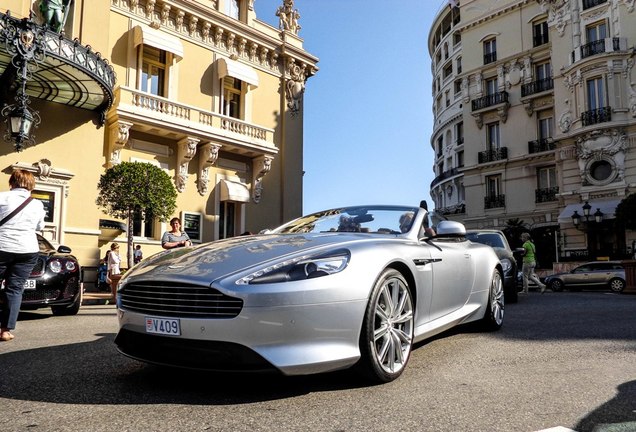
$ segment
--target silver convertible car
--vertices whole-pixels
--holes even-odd
[[[432,231],[426,205],[423,201],[419,207],[389,206],[360,206],[334,209],[303,216],[265,234],[238,237],[162,252],[147,259],[125,274],[118,287],[117,302],[120,329],[115,341],[120,352],[134,359],[155,364],[199,369],[240,371],[277,370],[287,375],[310,374],[354,367],[374,382],[389,382],[400,376],[408,362],[413,344],[457,325],[472,322],[487,330],[499,330],[504,318],[504,301],[501,263],[491,247],[467,241],[463,224],[443,220]]]

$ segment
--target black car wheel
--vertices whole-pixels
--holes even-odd
[[[558,279],[553,279],[555,280],[551,280],[549,284],[549,288],[554,292],[559,292],[563,291],[564,287],[564,285],[562,281]]]
[[[625,281],[619,278],[615,278],[609,281],[609,287],[611,291],[616,293],[620,293],[624,290],[625,286]]]
[[[357,366],[361,372],[373,381],[382,382],[390,382],[399,377],[405,368],[410,356],[413,341],[414,327],[414,312],[412,295],[407,282],[400,272],[393,269],[386,269],[379,277],[373,288],[363,322],[360,340],[361,359]]]

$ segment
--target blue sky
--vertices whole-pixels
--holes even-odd
[[[295,0],[295,7],[300,13],[300,33],[306,50],[320,59],[318,73],[308,80],[304,98],[304,191],[303,214],[344,205],[369,204],[417,204],[425,198],[433,208],[429,190],[433,177],[433,151],[429,145],[433,125],[430,60],[427,47],[428,32],[437,12],[448,3],[444,0]],[[258,19],[278,27],[278,19],[274,13],[284,0],[254,0]]]

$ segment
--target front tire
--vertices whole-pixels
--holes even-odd
[[[66,316],[77,315],[80,309],[82,303],[82,299],[83,295],[82,295],[81,290],[76,299],[71,305],[67,306],[51,306],[52,313],[56,316]]]
[[[494,270],[489,289],[488,305],[484,316],[482,320],[482,323],[485,329],[489,331],[495,331],[500,329],[503,323],[504,315],[504,290],[502,277],[499,270]]]
[[[558,279],[555,279],[550,282],[549,287],[553,292],[559,292],[563,291],[564,287],[564,285],[562,281]]]
[[[409,359],[413,343],[414,323],[414,311],[412,294],[407,282],[400,272],[393,269],[385,269],[373,287],[363,322],[360,340],[361,359],[358,364],[359,370],[372,381],[384,383],[397,379],[403,372]]]

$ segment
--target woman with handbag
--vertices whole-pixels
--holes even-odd
[[[37,262],[39,247],[35,231],[41,231],[44,227],[45,212],[41,201],[33,199],[30,195],[35,186],[35,179],[30,172],[18,169],[13,172],[9,180],[10,191],[0,193],[0,278],[4,278],[4,287],[0,299],[2,303],[0,314],[0,341],[11,341],[15,336],[10,332],[15,328],[20,307],[25,283]]]

